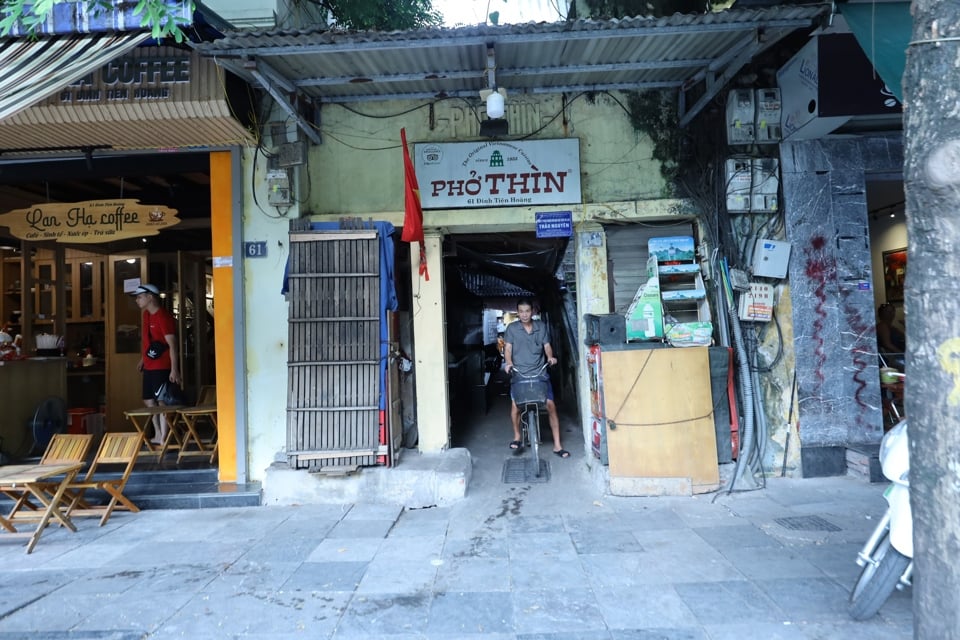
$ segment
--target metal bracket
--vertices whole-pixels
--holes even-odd
[[[298,91],[296,86],[263,61],[252,58],[244,61],[243,68],[253,76],[278,104],[297,124],[304,133],[313,143],[319,145],[323,143],[319,134],[303,117],[299,112],[295,104],[291,102],[288,96],[296,96]]]

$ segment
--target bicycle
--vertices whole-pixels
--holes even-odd
[[[529,447],[531,454],[528,458],[528,468],[535,478],[541,476],[541,462],[539,453],[540,433],[540,412],[546,408],[548,393],[549,378],[545,375],[546,363],[533,374],[524,374],[514,367],[511,371],[511,395],[520,412],[521,438],[521,448]]]

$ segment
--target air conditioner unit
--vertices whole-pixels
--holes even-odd
[[[898,124],[902,116],[902,106],[880,77],[853,35],[849,33],[817,35],[777,71],[777,81],[782,100],[782,137],[786,140],[816,139],[831,133],[855,116],[879,123]]]

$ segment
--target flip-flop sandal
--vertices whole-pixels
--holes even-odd
[[[553,451],[554,454],[561,458],[570,458],[570,454],[567,450],[563,449],[562,449],[557,451]]]
[[[511,441],[509,445],[510,449],[515,450],[519,450],[522,446],[522,442],[518,440],[513,440],[515,441]]]

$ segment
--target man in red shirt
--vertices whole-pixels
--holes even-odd
[[[181,384],[179,360],[175,331],[176,323],[171,313],[161,306],[160,290],[153,284],[140,284],[133,293],[137,305],[142,310],[141,357],[136,368],[143,373],[142,395],[145,406],[150,407],[158,405],[154,395],[165,381]],[[165,414],[161,414],[153,417],[154,435],[153,444],[162,444],[166,437],[168,428]]]

